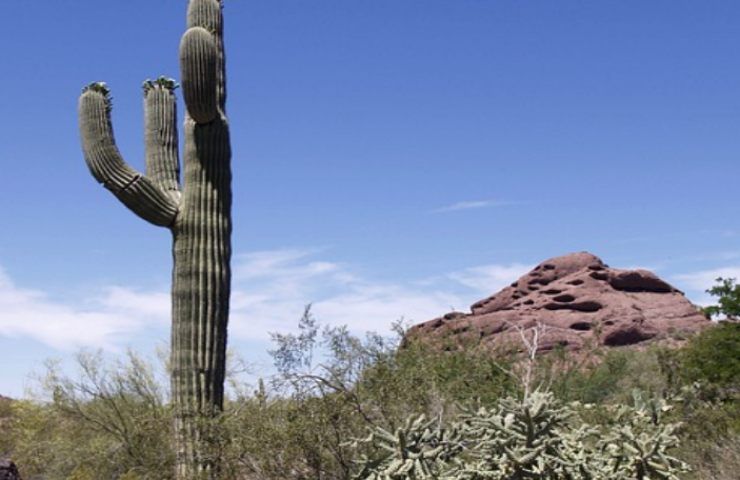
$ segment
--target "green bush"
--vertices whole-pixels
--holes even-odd
[[[716,326],[709,328],[692,338],[687,345],[681,352],[682,375],[687,381],[703,383],[719,387],[737,389],[740,384],[740,323],[730,322],[722,322]]]
[[[731,320],[736,320],[740,315],[740,285],[736,285],[736,279],[732,278],[726,279],[720,277],[716,279],[717,285],[705,291],[718,299],[718,305],[709,306],[704,308],[704,312],[709,316],[724,316]]]
[[[60,374],[54,365],[49,365],[42,387],[46,402],[18,401],[12,403],[13,425],[7,438],[8,447],[24,478],[72,479],[129,478],[164,480],[172,477],[173,453],[169,436],[171,416],[163,390],[147,362],[131,353],[124,362],[107,366],[99,354],[81,353],[78,357],[79,377],[74,379]]]

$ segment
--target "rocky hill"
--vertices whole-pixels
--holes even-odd
[[[649,271],[643,270],[626,270],[611,268],[594,255],[586,252],[579,252],[546,260],[508,287],[495,294],[472,305],[470,313],[454,312],[412,327],[409,332],[409,338],[443,341],[447,349],[456,344],[483,342],[484,346],[496,347],[519,342],[518,327],[528,328],[541,323],[545,331],[540,342],[540,350],[550,350],[558,346],[571,350],[580,350],[588,345],[623,346],[659,339],[678,338],[702,329],[711,324],[701,311],[686,298],[683,293]]]

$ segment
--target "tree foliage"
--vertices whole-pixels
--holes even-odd
[[[710,317],[725,316],[728,320],[737,321],[740,316],[740,285],[736,284],[736,279],[732,278],[724,278],[720,277],[715,280],[718,284],[705,291],[717,299],[718,305],[706,306],[703,311]]]
[[[725,388],[732,388],[737,389],[740,384],[740,323],[723,322],[716,326],[710,328],[691,339],[687,347],[682,352],[682,373],[687,380],[700,382]]]

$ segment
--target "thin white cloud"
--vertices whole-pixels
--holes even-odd
[[[506,206],[515,204],[515,202],[490,200],[476,200],[474,201],[463,201],[442,207],[433,210],[432,213],[444,213],[456,211],[475,209],[494,207]]]
[[[303,263],[297,266],[297,262],[301,262],[319,252],[313,249],[278,249],[280,250],[257,251],[235,256],[233,271],[235,280],[247,280],[266,277],[281,276],[288,276],[295,279],[322,273],[327,273],[338,268],[335,264],[326,262],[314,261]]]
[[[624,270],[645,270],[654,273],[660,271],[663,267],[656,264],[650,265],[633,264],[631,265],[621,266],[617,269]]]
[[[515,263],[508,265],[497,265],[495,264],[469,268],[461,271],[450,274],[450,278],[461,284],[476,290],[484,294],[492,294],[507,286],[535,267],[530,265]]]
[[[315,317],[324,325],[346,325],[355,332],[374,331],[387,332],[392,323],[400,319],[413,323],[434,318],[453,309],[466,310],[470,304],[503,288],[532,267],[518,264],[475,267],[439,276],[432,281],[400,282],[387,282],[364,278],[345,265],[317,259],[318,251],[309,249],[284,249],[235,255],[230,324],[230,336],[235,339],[265,341],[271,332],[294,331],[306,304],[312,303]],[[170,313],[170,297],[168,291],[143,292],[137,289],[118,286],[104,288],[81,303],[53,301],[43,292],[18,287],[0,270],[0,335],[30,337],[58,349],[71,349],[83,346],[113,348],[124,344],[154,328],[166,337]]]
[[[328,325],[346,325],[354,331],[387,331],[393,322],[402,318],[410,322],[427,320],[449,311],[450,306],[464,303],[459,294],[451,293],[430,286],[424,287],[414,284],[398,284],[361,278],[344,265],[312,259],[316,252],[311,250],[276,250],[242,255],[235,268],[235,286],[232,301],[231,334],[241,338],[264,340],[274,331],[292,331],[296,326],[305,306],[310,303],[317,319]]]
[[[684,258],[673,259],[677,262],[681,261],[708,262],[716,262],[714,261],[728,262],[736,260],[740,257],[740,251],[734,250],[727,250],[723,251],[714,251],[697,255],[688,256]]]
[[[673,276],[679,288],[684,288],[688,290],[699,291],[703,292],[708,289],[714,286],[717,278],[731,278],[740,279],[740,266],[729,266],[720,268],[705,270],[683,274]]]
[[[167,319],[170,314],[170,306],[171,298],[169,293],[165,292],[160,292],[146,293],[122,287],[109,287],[104,289],[105,295],[96,302],[102,305],[106,310],[113,311],[117,311],[128,316],[156,318],[160,320]]]
[[[341,264],[313,260],[314,250],[274,250],[243,255],[235,268],[235,284],[232,299],[231,334],[239,338],[266,340],[270,332],[294,330],[305,306],[311,302],[316,318],[326,325],[346,325],[355,332],[372,330],[385,332],[394,321],[401,319],[411,323],[432,319],[453,309],[467,310],[470,304],[505,287],[533,267],[524,264],[489,265],[461,270],[427,281],[401,283],[383,282],[362,278]]]
[[[115,348],[130,338],[130,335],[151,325],[161,319],[163,296],[141,294],[132,290],[116,287],[102,289],[83,303],[76,305],[51,300],[44,292],[17,286],[4,271],[0,268],[0,335],[12,337],[28,337],[58,349],[69,349],[83,347]]]
[[[716,304],[718,299],[705,292],[717,284],[716,278],[734,278],[740,280],[740,266],[729,266],[718,268],[704,270],[671,276],[675,286],[680,289],[686,291],[687,295],[693,303],[702,307]]]

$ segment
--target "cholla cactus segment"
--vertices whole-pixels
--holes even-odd
[[[392,433],[380,427],[373,429],[368,437],[356,442],[370,444],[376,447],[379,455],[371,459],[366,457],[359,462],[364,466],[355,478],[366,480],[390,480],[405,479],[422,480],[439,478],[447,464],[463,450],[457,429],[443,429],[440,419],[428,419],[422,415],[417,417],[407,419],[403,426],[399,427]]]
[[[476,412],[464,414],[461,419],[464,438],[475,447],[467,450],[467,460],[455,473],[455,478],[465,480],[523,478],[570,478],[579,468],[578,459],[583,456],[584,443],[594,432],[588,429],[573,429],[571,422],[575,414],[566,407],[558,404],[551,393],[536,391],[522,400],[511,397],[502,399],[494,411],[482,408]]]
[[[645,399],[640,395],[635,395],[635,407],[620,406],[614,407],[613,425],[604,435],[599,443],[599,450],[604,453],[605,470],[611,472],[617,479],[653,479],[678,480],[676,473],[689,471],[688,464],[670,455],[668,451],[680,445],[675,431],[680,427],[680,423],[665,423],[662,418],[671,408],[663,399]]]

